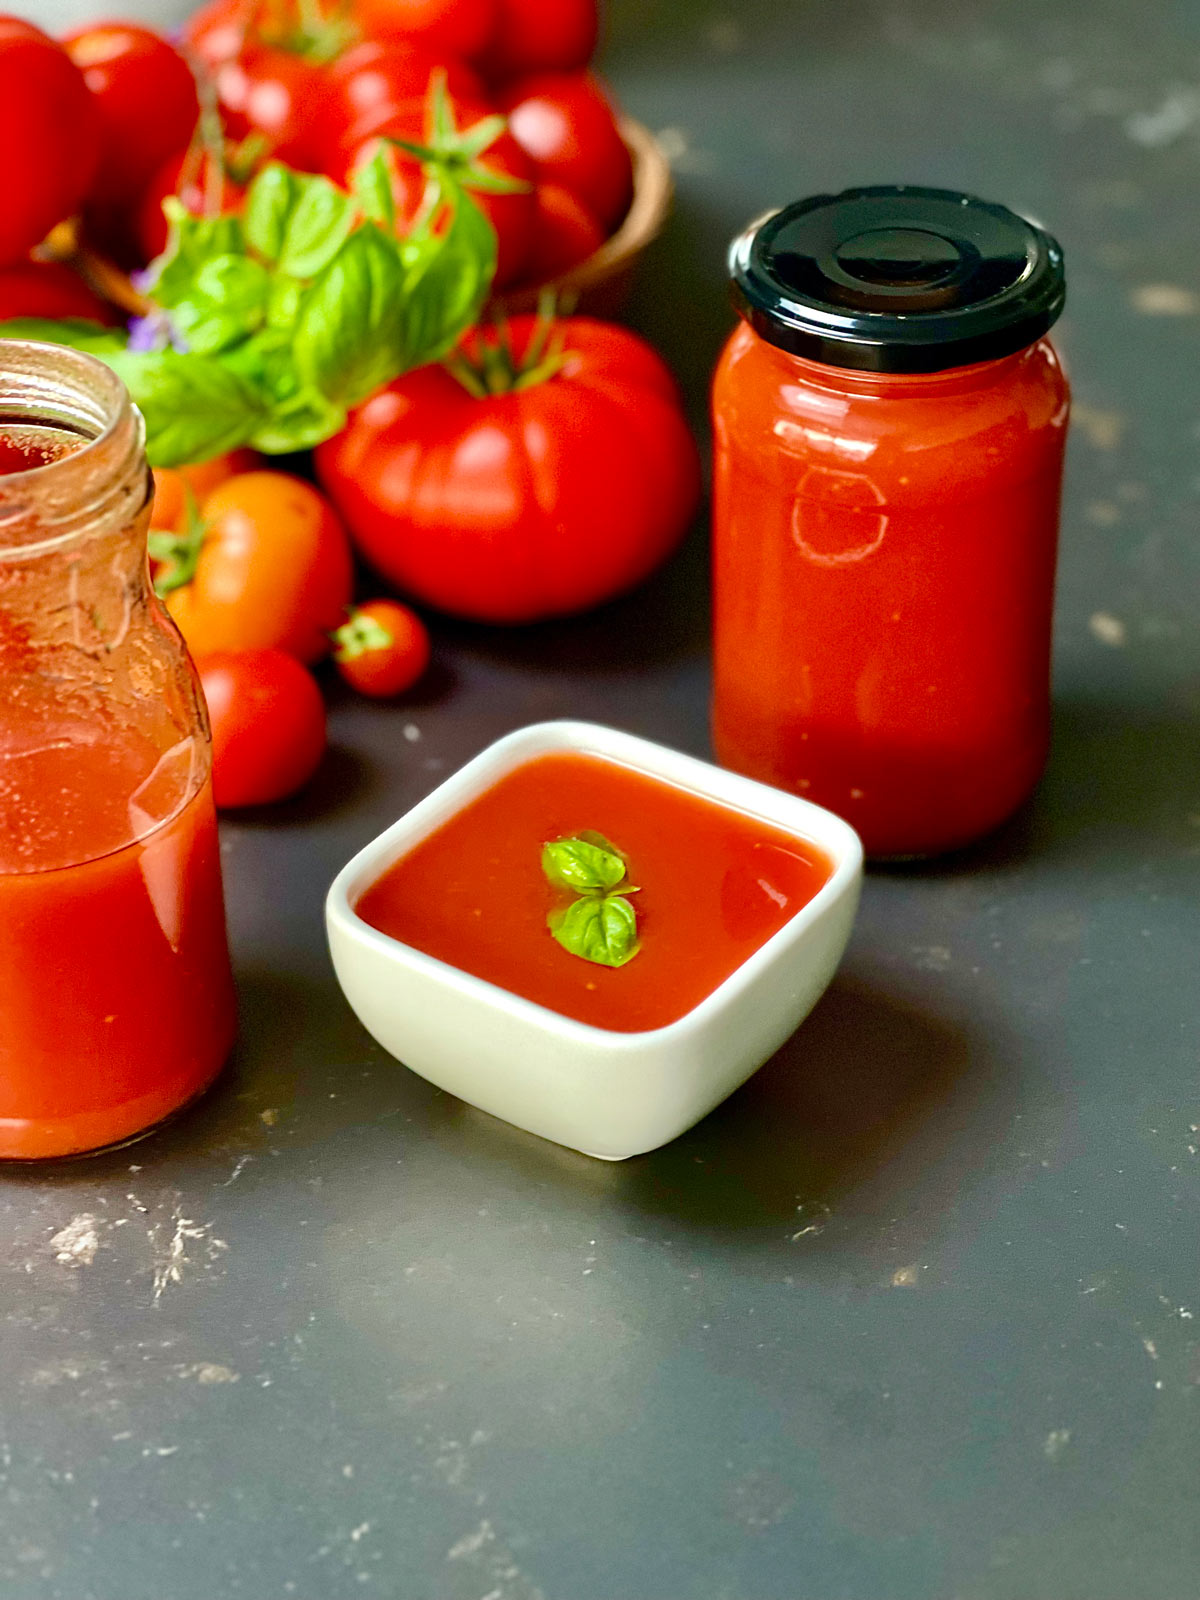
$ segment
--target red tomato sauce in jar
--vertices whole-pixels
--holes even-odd
[[[687,1014],[814,897],[831,875],[832,864],[817,846],[745,814],[607,759],[583,754],[553,754],[528,762],[506,775],[388,869],[358,899],[355,912],[370,926],[416,949],[566,1016],[612,1031],[634,1032],[664,1027]],[[541,870],[543,844],[583,832],[601,833],[624,853],[637,893],[629,896],[637,911],[640,950],[627,964],[612,970],[563,950],[549,931],[546,918],[562,899]]]
[[[158,804],[154,789],[175,789],[178,775],[155,765],[156,752],[131,741],[125,748],[76,742],[77,730],[63,730],[63,741],[16,760],[0,761],[0,968],[6,983],[0,1006],[0,1156],[26,1158],[98,1149],[153,1125],[205,1088],[225,1059],[233,1039],[236,1012],[228,964],[215,809],[207,780],[164,821],[143,830]],[[20,767],[18,801],[11,772]]]
[[[1061,477],[1069,398],[1060,364],[1044,333],[1062,305],[1061,255],[1053,239],[1003,208],[936,190],[874,189],[799,203],[754,229],[733,248],[735,295],[744,319],[727,344],[715,377],[714,739],[722,763],[834,809],[855,827],[875,857],[933,854],[962,845],[999,824],[1030,794],[1048,750],[1050,642]]]

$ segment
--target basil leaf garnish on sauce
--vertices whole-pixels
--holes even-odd
[[[638,950],[636,914],[631,902],[618,895],[580,897],[564,910],[551,915],[549,924],[554,937],[562,947],[572,954],[594,963],[610,967],[620,967],[634,957]]]
[[[554,938],[567,952],[597,964],[617,968],[630,961],[639,949],[636,911],[626,896],[637,892],[637,886],[627,880],[627,865],[621,852],[601,835],[587,832],[546,843],[542,852],[542,869],[550,884],[578,896],[571,904],[551,912],[546,922]]]
[[[605,893],[616,886],[626,875],[625,860],[606,842],[592,842],[584,836],[573,836],[548,843],[543,847],[542,860],[543,871],[552,884],[579,893]]]

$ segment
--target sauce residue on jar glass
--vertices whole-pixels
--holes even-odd
[[[637,1033],[677,1022],[711,993],[820,891],[834,870],[821,849],[764,821],[603,757],[562,752],[534,759],[506,775],[419,843],[363,891],[354,909],[369,926],[420,951],[571,1018],[612,1031]],[[545,842],[586,832],[599,833],[621,848],[634,884],[640,949],[629,963],[614,970],[580,958],[557,944],[546,923],[559,898],[542,871],[541,854]]]

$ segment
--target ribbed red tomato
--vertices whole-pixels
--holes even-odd
[[[604,229],[579,199],[562,186],[548,182],[537,184],[530,248],[523,277],[531,284],[542,284],[566,272],[596,252],[605,241]]]
[[[509,326],[511,364],[495,331],[469,339],[465,355],[489,369],[493,389],[508,364],[513,388],[476,397],[443,367],[428,367],[401,379],[360,409],[345,432],[316,450],[317,472],[365,559],[402,590],[452,614],[493,622],[516,623],[577,612],[617,595],[647,577],[678,544],[698,504],[698,457],[666,366],[642,340],[624,328],[584,318],[562,319],[548,345],[538,319],[518,316]]]
[[[88,202],[100,206],[123,206],[135,201],[156,170],[169,158],[188,147],[199,112],[196,86],[189,66],[171,44],[152,30],[133,23],[101,23],[66,35],[63,42],[68,54],[84,76],[100,114],[102,143],[101,160]]]
[[[500,96],[499,105],[509,116],[510,133],[534,163],[540,179],[555,182],[573,192],[607,229],[612,227],[628,208],[632,190],[632,159],[617,127],[613,109],[599,81],[590,73],[545,74],[513,84]]]
[[[98,110],[82,76],[63,48],[37,27],[14,17],[0,17],[0,149],[3,153],[3,170],[0,176],[0,265],[21,260],[58,222],[75,213],[90,188],[99,157]]]
[[[583,69],[596,48],[598,25],[596,0],[498,0],[497,28],[483,64],[492,81],[506,80],[533,73]]]

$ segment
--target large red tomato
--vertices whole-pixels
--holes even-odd
[[[160,35],[136,24],[115,22],[96,25],[64,36],[65,47],[95,97],[102,126],[102,155],[89,201],[100,206],[119,206],[135,200],[163,162],[188,146],[200,111],[192,73],[181,55]]]
[[[554,182],[574,193],[606,228],[611,228],[628,208],[632,190],[632,159],[616,125],[612,107],[597,79],[590,73],[548,74],[511,85],[499,99],[500,108],[508,113],[510,132],[537,167],[539,178]]]
[[[539,72],[579,70],[586,66],[596,48],[598,25],[596,0],[498,0],[498,25],[483,63],[490,79],[500,81]]]
[[[504,131],[479,157],[479,165],[487,171],[525,186],[507,193],[473,192],[472,197],[487,217],[497,235],[496,285],[500,288],[519,279],[526,265],[535,205],[532,165],[512,136]],[[391,137],[422,144],[430,138],[427,100],[421,97],[372,126],[355,149],[334,151],[323,168],[335,181],[349,186],[355,170],[375,155],[381,138]],[[398,226],[405,228],[416,218],[425,189],[425,176],[418,160],[393,148]],[[486,107],[451,102],[458,128],[469,128],[491,114]]]
[[[366,33],[381,37],[402,36],[414,39],[432,48],[473,61],[482,55],[495,32],[497,0],[355,0],[354,13]]]
[[[323,166],[327,153],[341,145],[356,146],[387,118],[403,113],[413,101],[424,102],[434,72],[443,72],[448,93],[456,99],[482,100],[484,91],[478,75],[463,62],[435,51],[417,40],[396,39],[367,39],[349,49],[326,69],[323,87],[309,118],[306,152],[318,166]]]
[[[0,321],[21,317],[60,319],[67,318],[83,318],[113,325],[118,320],[112,307],[101,299],[68,267],[62,263],[30,261],[0,268]]]
[[[537,186],[530,248],[524,276],[530,284],[542,284],[559,276],[593,255],[604,243],[605,231],[579,199],[560,185],[540,182]]]
[[[406,592],[449,613],[491,622],[518,623],[581,611],[624,591],[648,576],[678,544],[695,510],[699,492],[699,461],[668,371],[651,349],[628,329],[575,317],[556,325],[564,342],[560,365],[540,382],[527,371],[523,387],[477,399],[442,367],[428,367],[399,380],[360,411],[343,434],[317,448],[317,474],[341,511],[358,549],[373,566]],[[508,327],[515,367],[526,365],[538,322],[519,316]],[[479,357],[478,334],[465,353]],[[495,332],[484,336],[498,350]]]
[[[0,264],[18,261],[40,242],[55,224],[74,213],[90,188],[99,155],[98,110],[81,74],[62,47],[35,26],[13,17],[0,17],[0,151],[3,163],[0,173]]]

